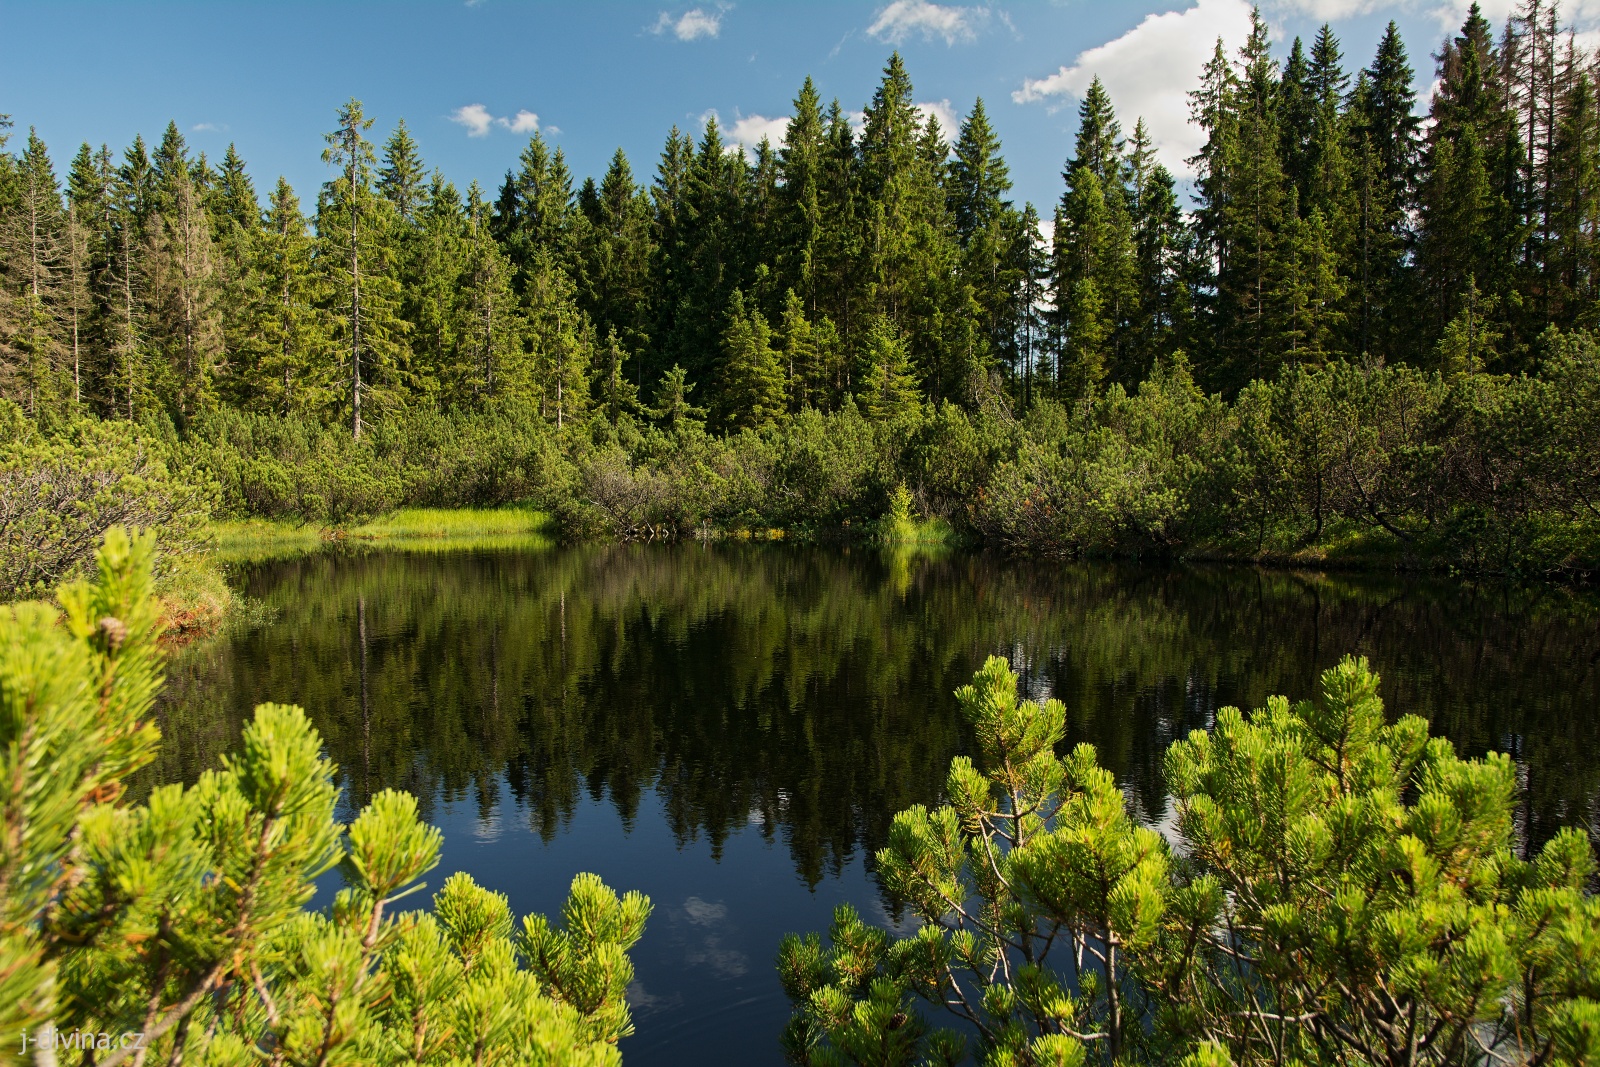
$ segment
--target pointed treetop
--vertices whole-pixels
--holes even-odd
[[[385,143],[377,186],[381,195],[394,205],[401,219],[408,223],[413,221],[422,201],[425,167],[416,143],[410,134],[404,119],[399,119],[394,131]]]
[[[221,170],[216,182],[216,208],[224,218],[243,228],[250,230],[258,226],[261,218],[260,204],[252,181],[234,144],[230,143],[224,158]]]
[[[1343,58],[1339,41],[1333,34],[1329,25],[1324,23],[1320,28],[1312,47],[1309,75],[1309,88],[1318,103],[1340,105],[1349,91],[1349,77],[1343,68]]]
[[[337,109],[337,129],[324,135],[327,146],[322,155],[324,163],[344,171],[353,171],[357,184],[364,187],[370,176],[370,167],[376,160],[371,143],[366,140],[365,134],[374,124],[375,120],[365,117],[361,102],[353,97]]]
[[[965,242],[973,233],[996,220],[1011,203],[1003,198],[1012,187],[1007,166],[1001,153],[1001,142],[989,123],[981,96],[962,125],[950,169],[950,204],[958,233]]]
[[[1116,118],[1111,100],[1100,78],[1096,75],[1079,106],[1079,127],[1075,143],[1074,158],[1068,162],[1062,176],[1070,182],[1072,173],[1080,167],[1087,168],[1103,185],[1107,185],[1109,179],[1120,179],[1120,161],[1123,144],[1120,125]]]

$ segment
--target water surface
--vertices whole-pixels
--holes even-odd
[[[771,961],[784,931],[824,929],[837,902],[892,922],[870,868],[895,810],[936,800],[950,760],[970,745],[951,694],[990,653],[1009,657],[1032,695],[1056,695],[1069,707],[1070,743],[1092,741],[1143,817],[1160,819],[1167,804],[1160,759],[1171,739],[1210,724],[1221,705],[1259,706],[1268,695],[1311,696],[1316,674],[1347,651],[1371,657],[1391,711],[1420,714],[1467,752],[1510,751],[1525,784],[1518,829],[1535,844],[1563,825],[1600,822],[1600,642],[1594,598],[1571,590],[1213,568],[1162,569],[1103,563],[1077,565],[739,544],[509,549],[452,553],[332,552],[239,568],[238,586],[264,606],[265,623],[177,654],[162,711],[165,742],[156,778],[190,781],[233,744],[252,706],[267,699],[304,705],[338,764],[347,810],[385,786],[411,790],[447,836],[442,865],[427,880],[435,887],[457,869],[508,895],[517,913],[558,910],[574,872],[592,869],[615,888],[646,891],[657,907],[635,955],[639,979],[630,992],[638,1032],[621,1046],[632,1067],[728,1062],[780,1064],[775,1038],[788,1013]]]

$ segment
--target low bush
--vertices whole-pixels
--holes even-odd
[[[965,1063],[970,1044],[984,1064],[1180,1063],[1193,1067],[1229,1064],[1593,1064],[1600,1059],[1600,900],[1590,893],[1596,859],[1582,830],[1563,829],[1529,860],[1513,849],[1517,772],[1505,755],[1465,761],[1419,717],[1387,718],[1367,662],[1348,658],[1322,675],[1319,699],[1292,704],[1279,696],[1251,714],[1223,708],[1211,733],[1199,730],[1170,746],[1166,761],[1176,818],[1161,832],[1132,820],[1124,794],[1088,744],[1058,756],[1069,722],[1061,702],[1019,700],[1016,674],[995,656],[956,694],[978,751],[951,761],[944,806],[901,811],[875,860],[886,890],[914,914],[913,933],[896,937],[840,906],[826,942],[816,934],[785,938],[777,964],[795,1012],[783,1040],[789,1063],[886,1066]],[[948,1011],[961,1025],[939,1026]]]
[[[0,603],[46,591],[85,572],[108,529],[119,526],[160,531],[161,541],[152,565],[162,573],[203,545],[217,490],[204,473],[183,466],[160,438],[127,423],[80,420],[47,437],[11,403],[0,398]]]
[[[621,1062],[615,1042],[632,1031],[624,994],[633,972],[625,952],[640,938],[651,904],[636,892],[620,898],[591,874],[576,877],[559,923],[534,914],[515,924],[506,900],[459,873],[445,881],[426,912],[397,908],[439,861],[440,833],[418,820],[415,797],[396,791],[379,792],[347,827],[334,818],[340,794],[321,739],[299,707],[259,705],[236,751],[192,786],[158,786],[143,805],[122,803],[123,779],[152,759],[160,739],[150,714],[161,681],[160,614],[151,592],[154,539],[111,529],[97,556],[96,580],[64,587],[58,609],[39,602],[0,608],[0,1025],[42,1063],[79,1051],[100,1067],[139,1062],[431,1065],[474,1063],[591,1067]],[[316,877],[338,867],[345,885],[327,909],[309,912]]]

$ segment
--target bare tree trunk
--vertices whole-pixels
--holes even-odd
[[[359,132],[352,122],[350,133],[351,142],[349,153],[348,175],[351,219],[350,254],[352,285],[351,320],[352,344],[352,377],[353,439],[360,441],[362,431],[361,406],[362,386],[360,364],[361,353],[360,332],[360,277],[359,273],[357,172],[358,165],[355,141],[359,136]]]
[[[181,208],[183,272],[182,277],[182,304],[186,381],[183,393],[183,410],[187,415],[191,396],[195,386],[194,317],[193,301],[194,271],[192,259],[193,230],[192,209],[192,196],[186,183],[181,194]]]
[[[291,412],[290,330],[291,322],[290,312],[289,267],[285,261],[283,279],[280,289],[280,326],[281,332],[280,347],[283,375],[283,408],[285,417]],[[286,248],[290,230],[286,214],[280,227],[280,235]]]
[[[131,253],[127,222],[122,227],[121,238],[122,244],[124,305],[125,317],[124,327],[125,331],[123,340],[127,381],[127,417],[131,423],[134,419],[134,395],[135,389],[134,366],[134,352],[135,346],[131,288]]]

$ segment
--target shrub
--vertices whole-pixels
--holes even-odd
[[[42,592],[85,571],[109,528],[119,526],[160,531],[162,544],[153,565],[164,571],[174,559],[193,552],[205,542],[205,527],[216,497],[215,486],[194,471],[175,469],[165,446],[127,423],[82,420],[69,425],[61,434],[45,437],[11,403],[0,398],[0,602]]]
[[[385,790],[345,828],[334,817],[338,792],[322,741],[299,707],[259,705],[237,751],[192,787],[160,786],[142,806],[119,803],[122,778],[151,760],[160,738],[149,716],[160,683],[159,624],[151,593],[152,535],[131,538],[113,527],[99,553],[97,580],[68,586],[60,596],[66,619],[41,602],[0,609],[0,1025],[48,1050],[79,1047],[84,1035],[113,1034],[91,1061],[113,1067],[131,1058],[224,1065],[286,1063],[601,1065],[620,1063],[614,1042],[632,1030],[623,994],[633,972],[625,953],[641,935],[651,905],[636,892],[619,898],[591,875],[577,876],[559,924],[534,915],[515,926],[506,899],[457,874],[440,887],[429,914],[395,907],[439,861],[440,834],[419,821],[413,796]],[[338,865],[346,885],[328,909],[307,912],[316,877]],[[144,1051],[120,1038],[142,1033]]]
[[[1512,851],[1515,770],[1504,755],[1465,761],[1414,716],[1388,722],[1366,661],[1348,658],[1322,675],[1319,699],[1293,704],[1279,697],[1249,716],[1231,708],[1219,712],[1214,733],[1197,731],[1168,750],[1167,773],[1178,817],[1170,839],[1131,821],[1123,794],[1087,744],[1059,757],[1068,712],[1058,701],[1021,701],[1009,665],[994,656],[956,696],[977,741],[977,756],[952,761],[944,806],[900,812],[876,861],[885,886],[922,924],[912,936],[893,938],[840,907],[826,945],[816,934],[785,938],[777,965],[795,1013],[783,1039],[791,1063],[879,1065],[961,1062],[968,1037],[924,1019],[913,997],[962,1018],[987,1064],[1103,1062],[1449,1064],[1496,1061],[1575,1065],[1600,1061],[1600,901],[1587,892],[1596,867],[1589,841],[1579,829],[1562,830],[1530,861]]]

